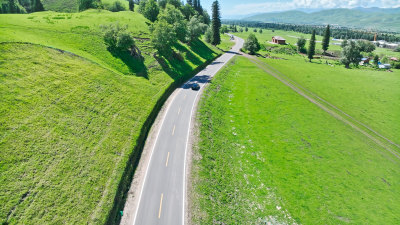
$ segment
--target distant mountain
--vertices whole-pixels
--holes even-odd
[[[317,25],[322,25],[329,24],[354,28],[358,28],[370,30],[388,31],[395,32],[400,32],[400,8],[361,8],[345,9],[342,8],[338,9],[333,9],[325,10],[309,13],[297,10],[292,11],[269,13],[264,13],[244,18],[243,20],[250,21],[270,22],[277,23],[306,24]]]

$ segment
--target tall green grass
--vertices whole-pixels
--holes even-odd
[[[200,133],[198,146],[195,150],[193,169],[193,188],[191,192],[192,221],[197,224],[284,224],[398,224],[398,218],[400,195],[397,191],[400,187],[400,178],[397,172],[400,168],[399,160],[347,125],[331,116],[259,68],[244,57],[237,57],[215,77],[202,98],[198,115]],[[331,86],[340,88],[341,84],[331,80]],[[291,62],[281,60],[283,65]]]

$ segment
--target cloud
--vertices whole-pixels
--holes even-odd
[[[270,1],[262,3],[258,3],[240,4],[236,5],[230,10],[226,13],[231,15],[235,14],[239,15],[255,13],[264,12],[283,11],[292,10],[298,8],[307,8],[311,9],[316,8],[322,8],[326,9],[333,8],[343,8],[366,7],[372,7],[391,8],[400,7],[400,0],[292,0],[288,1]]]

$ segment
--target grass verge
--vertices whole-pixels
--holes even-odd
[[[318,224],[346,224],[380,223],[389,224],[396,223],[396,216],[400,209],[397,203],[400,199],[397,189],[400,185],[400,180],[396,173],[400,166],[398,160],[359,133],[334,118],[290,89],[243,57],[236,57],[231,64],[220,72],[207,89],[201,102],[198,116],[200,133],[198,148],[195,152],[193,168],[194,186],[191,198],[194,210],[193,220],[194,224],[210,224],[215,223],[238,224],[289,223]]]

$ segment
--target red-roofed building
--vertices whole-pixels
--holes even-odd
[[[283,38],[279,36],[275,36],[273,37],[272,38],[272,42],[278,44],[284,45],[286,44],[286,40]]]

